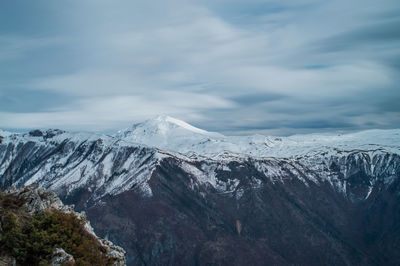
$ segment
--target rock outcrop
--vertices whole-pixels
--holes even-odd
[[[24,186],[18,189],[12,187],[4,192],[6,196],[13,199],[13,209],[17,206],[19,210],[30,215],[36,215],[48,211],[57,211],[68,214],[72,213],[80,220],[84,222],[83,227],[87,234],[91,235],[95,239],[96,239],[104,252],[106,257],[111,259],[113,261],[113,265],[118,266],[122,266],[126,265],[125,251],[121,247],[114,245],[111,241],[98,238],[86,217],[85,212],[74,212],[74,205],[64,205],[62,202],[54,192],[47,190],[43,188],[39,188],[36,184],[33,184],[28,186]],[[59,247],[53,252],[52,265],[74,265],[75,261],[74,257],[66,252],[62,247]],[[0,265],[12,265],[12,262],[16,260],[7,256],[0,256]],[[2,230],[0,222],[0,241]]]
[[[0,256],[0,266],[16,266],[16,259],[12,257],[8,256]]]
[[[52,266],[69,265],[73,265],[75,262],[75,260],[72,255],[68,254],[65,250],[61,248],[57,248],[54,252],[53,255],[52,262],[51,260]]]
[[[12,187],[5,192],[8,194],[17,197],[24,201],[23,207],[28,213],[32,215],[40,213],[51,209],[55,209],[66,213],[70,213],[74,212],[74,205],[64,205],[55,193],[49,190],[43,188],[39,188],[37,184],[31,184],[33,185],[21,187],[19,190],[14,187]],[[77,213],[79,217],[84,213]]]

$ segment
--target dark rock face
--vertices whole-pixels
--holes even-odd
[[[154,149],[137,146],[118,145],[118,140],[108,139],[60,139],[59,135],[47,138],[36,132],[28,140],[3,142],[0,146],[0,184],[3,189],[13,184],[17,186],[36,181],[40,186],[53,189],[66,204],[75,204],[77,210],[86,212],[97,234],[123,247],[127,252],[128,265],[348,265],[400,265],[400,155],[382,150],[354,151],[289,158],[233,158],[228,160],[194,159],[160,152]]]
[[[219,193],[213,189],[205,186],[191,189],[191,176],[178,167],[179,163],[173,159],[163,161],[149,182],[153,192],[153,197],[144,199],[131,190],[117,196],[104,199],[105,204],[88,208],[87,212],[98,232],[123,246],[128,252],[128,263],[135,265],[261,265],[269,264],[280,265],[395,265],[400,262],[399,235],[400,221],[399,179],[387,186],[383,183],[376,185],[366,201],[352,201],[367,176],[358,165],[350,166],[354,173],[346,179],[354,184],[347,197],[337,192],[328,182],[317,184],[309,183],[308,187],[296,178],[289,178],[283,185],[264,180],[257,188],[250,182],[249,173],[257,174],[256,169],[247,163],[237,172],[231,173],[241,180],[237,190],[229,193]],[[259,172],[255,178],[263,179]],[[238,222],[242,231],[238,232]],[[240,198],[239,191],[244,191]],[[360,170],[357,174],[354,167]]]
[[[64,131],[56,129],[51,129],[44,131],[36,129],[37,130],[33,130],[28,133],[30,137],[41,137],[44,139],[48,139],[58,135],[64,133]]]

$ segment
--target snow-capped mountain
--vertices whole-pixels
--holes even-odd
[[[206,131],[195,127],[181,120],[168,116],[163,115],[135,125],[125,130],[120,130],[115,136],[128,142],[147,145],[153,147],[169,151],[186,153],[189,152],[200,152],[195,149],[202,145],[206,145],[207,141],[212,139],[219,140],[224,138],[224,136],[218,133]]]
[[[199,129],[173,117],[161,116],[136,125],[112,135],[67,132],[59,130],[37,130],[19,134],[0,131],[0,184],[2,188],[35,183],[55,191],[67,204],[74,203],[78,209],[86,211],[97,233],[124,247],[128,252],[128,264],[138,265],[182,263],[186,265],[207,264],[263,265],[267,262],[274,264],[397,264],[400,253],[393,243],[400,243],[400,142],[400,130],[373,130],[341,135],[335,134],[298,135],[289,137],[253,136],[228,136]],[[360,226],[362,231],[353,231]]]
[[[225,136],[221,134],[213,132],[209,132],[195,127],[175,118],[163,115],[139,124],[135,124],[131,128],[119,131],[116,135],[117,138],[133,143],[142,144],[171,152],[177,152],[189,156],[204,156],[222,160],[228,154],[243,157],[268,157],[285,158],[321,152],[336,152],[342,150],[372,150],[381,148],[394,153],[400,153],[400,130],[372,130],[349,134],[322,134],[298,135],[287,137],[276,137],[259,135],[243,136]]]
[[[141,189],[144,194],[151,193],[146,182],[151,174],[157,161],[157,154],[155,150],[144,146],[132,145],[116,138],[100,134],[80,133],[69,133],[59,130],[35,130],[28,133],[20,134],[5,134],[0,149],[1,159],[0,172],[2,176],[1,183],[2,187],[6,187],[12,184],[19,186],[35,183],[58,192],[62,195],[67,195],[74,191],[84,188],[92,192],[90,199],[97,199],[105,195],[115,195],[129,189],[134,185]],[[121,171],[116,174],[117,169]]]

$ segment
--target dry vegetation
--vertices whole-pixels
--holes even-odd
[[[14,196],[5,194],[0,192],[0,215],[1,219],[0,242],[0,255],[7,255],[15,257],[19,265],[49,265],[55,248],[62,248],[68,253],[75,257],[76,265],[112,265],[113,261],[105,256],[105,251],[96,238],[89,233],[84,228],[84,222],[74,214],[68,214],[55,210],[45,212],[31,216],[22,208],[24,201]]]

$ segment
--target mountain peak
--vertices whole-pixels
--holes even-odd
[[[195,133],[202,134],[209,134],[209,132],[205,130],[195,127],[189,124],[182,120],[166,115],[160,115],[155,118],[146,121],[142,124],[147,124],[149,125],[156,126],[163,131],[173,128],[181,128]]]
[[[198,128],[187,123],[179,119],[166,115],[160,115],[156,117],[134,125],[130,128],[126,130],[118,132],[117,137],[121,138],[127,141],[143,144],[171,151],[181,151],[181,147],[186,147],[188,143],[193,144],[201,143],[210,138],[221,138],[223,135]]]

